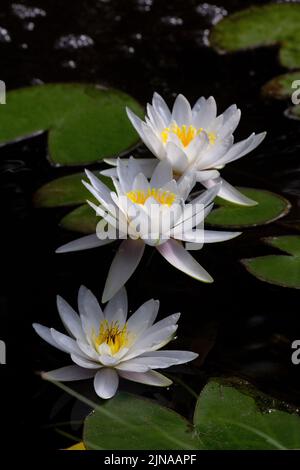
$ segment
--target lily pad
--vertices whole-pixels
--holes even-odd
[[[64,229],[85,234],[90,234],[95,232],[97,224],[101,219],[101,217],[96,215],[95,211],[87,204],[85,204],[75,209],[61,219],[60,226]],[[91,198],[88,199],[91,200]]]
[[[290,235],[292,236],[271,237],[264,239],[264,242],[287,253],[289,255],[272,255],[262,256],[254,258],[240,260],[247,270],[247,271],[259,279],[266,282],[284,287],[300,289],[300,235]]]
[[[82,179],[88,180],[84,172],[81,172],[56,179],[46,184],[36,191],[33,202],[36,207],[43,208],[70,206],[78,205],[85,203],[87,199],[95,201],[91,194],[82,183]],[[112,190],[114,187],[111,178],[100,175],[98,171],[94,174],[107,186]]]
[[[262,94],[266,97],[275,98],[273,99],[283,100],[290,99],[295,91],[299,90],[300,78],[300,71],[295,71],[275,77],[264,85],[262,89]],[[297,88],[293,87],[293,83],[298,80],[299,82]]]
[[[284,66],[291,69],[300,67],[300,5],[296,3],[274,3],[268,5],[251,7],[226,17],[216,24],[212,30],[210,37],[210,42],[212,46],[219,50],[227,52],[232,52],[256,47],[277,45],[280,49],[279,54],[280,63]]]
[[[86,418],[84,427],[83,440],[85,447],[89,450],[103,449],[109,450],[193,450],[198,448],[198,440],[191,424],[181,416],[175,412],[147,399],[145,399],[126,393],[120,393],[114,398],[105,402]]]
[[[23,88],[9,92],[7,96],[7,104],[0,107],[0,145],[30,136],[42,131],[49,131],[48,144],[51,163],[58,165],[82,165],[101,160],[110,156],[120,155],[132,147],[137,143],[137,136],[126,116],[125,107],[128,106],[140,115],[144,112],[138,103],[128,95],[119,91],[90,84],[75,84],[49,84]]]
[[[264,410],[259,409],[260,396],[254,396],[246,389],[234,386],[228,382],[220,380],[211,380],[199,396],[195,410],[194,421],[203,449],[212,450],[253,450],[300,449],[300,416],[293,414],[268,407]]]
[[[252,227],[270,223],[282,217],[287,214],[291,206],[288,200],[281,196],[269,191],[250,188],[238,188],[243,194],[259,203],[255,206],[242,206],[225,201],[219,198],[216,198],[215,203],[219,206],[210,213],[206,219],[207,224],[219,227],[238,228]]]

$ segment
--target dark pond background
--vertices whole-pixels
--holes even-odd
[[[144,103],[150,99],[154,90],[161,92],[170,104],[180,91],[192,102],[202,95],[215,95],[220,111],[235,102],[242,110],[242,121],[235,135],[237,139],[243,138],[253,131],[268,131],[267,139],[254,153],[225,168],[224,175],[231,183],[269,189],[284,194],[294,204],[290,220],[299,220],[300,170],[298,161],[300,156],[299,123],[283,117],[286,103],[266,102],[260,97],[260,88],[268,80],[285,71],[278,65],[276,48],[261,49],[228,56],[218,54],[208,47],[208,32],[211,25],[224,15],[255,3],[248,1],[213,1],[214,5],[194,0],[80,0],[38,0],[19,3],[0,0],[0,79],[6,82],[8,89],[42,83],[79,81],[99,83],[122,89]],[[42,382],[35,371],[52,369],[69,363],[68,357],[44,343],[32,332],[31,323],[35,321],[61,329],[55,305],[57,292],[74,305],[80,284],[86,284],[99,298],[116,247],[58,256],[54,254],[55,248],[78,235],[62,231],[57,225],[65,210],[37,210],[32,207],[32,195],[43,183],[75,170],[51,167],[47,160],[46,134],[0,148],[0,167],[3,241],[1,245],[2,273],[0,304],[0,338],[7,342],[7,365],[0,367],[2,422],[6,413],[5,437],[17,447],[24,445],[45,449],[56,449],[70,444],[71,440],[57,432],[57,428],[74,436],[80,436],[80,422],[87,412],[86,408],[52,385]],[[210,376],[221,375],[247,378],[266,393],[300,406],[300,368],[291,364],[291,341],[300,338],[300,311],[299,292],[262,283],[246,273],[238,259],[274,252],[258,241],[263,236],[295,233],[278,223],[247,231],[235,241],[209,246],[193,254],[215,278],[213,286],[198,283],[172,268],[159,255],[147,250],[142,263],[127,285],[131,310],[152,297],[161,299],[161,317],[176,311],[182,312],[176,347],[199,351],[199,361],[169,372],[181,381],[167,390],[121,382],[121,388],[151,397],[191,418],[195,401],[183,384],[198,392]],[[91,382],[81,382],[73,387],[94,399]],[[135,155],[146,155],[148,151],[141,145]],[[72,426],[57,424],[72,421]]]

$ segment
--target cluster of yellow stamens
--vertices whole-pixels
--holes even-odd
[[[148,188],[148,191],[140,190],[133,190],[126,193],[127,197],[134,203],[144,205],[148,198],[152,197],[160,204],[171,206],[175,200],[177,196],[173,193],[168,191],[162,191],[161,189],[153,188]]]
[[[194,138],[204,131],[202,127],[197,129],[191,125],[190,126],[182,125],[180,128],[177,124],[173,124],[169,127],[167,127],[161,132],[161,136],[164,143],[167,143],[170,133],[176,134],[179,139],[184,147],[188,146]],[[208,132],[207,135],[211,144],[215,143],[216,136],[213,132]]]
[[[128,340],[127,323],[121,329],[118,321],[109,323],[107,320],[103,320],[100,325],[98,335],[93,334],[93,341],[95,346],[98,347],[103,343],[107,344],[110,348],[112,354],[117,353],[120,349],[128,344]]]

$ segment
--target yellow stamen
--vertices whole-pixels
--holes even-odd
[[[148,198],[152,197],[160,204],[171,206],[175,200],[177,196],[173,193],[168,191],[163,191],[160,189],[152,188],[148,188],[148,191],[140,190],[133,190],[126,193],[127,197],[134,203],[144,205]]]
[[[177,135],[184,147],[188,146],[194,138],[204,131],[202,127],[197,129],[191,125],[189,126],[183,125],[180,127],[176,124],[172,124],[171,127],[167,127],[161,132],[161,136],[163,143],[167,143],[168,139],[170,133]],[[207,135],[211,144],[214,144],[216,139],[216,135],[212,132],[208,132]]]
[[[92,336],[95,347],[97,348],[103,343],[107,344],[110,348],[112,354],[116,354],[120,349],[128,344],[128,340],[127,323],[121,329],[118,322],[113,322],[109,323],[107,320],[103,320],[100,325],[98,336],[94,332]]]

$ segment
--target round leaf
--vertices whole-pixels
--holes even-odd
[[[34,206],[42,208],[51,207],[72,206],[85,203],[87,199],[96,202],[91,194],[82,183],[82,179],[88,181],[88,180],[84,172],[82,172],[59,178],[48,183],[41,187],[34,195]],[[103,176],[96,172],[96,176],[113,191],[113,184],[110,178]]]
[[[75,209],[65,216],[60,222],[60,226],[64,229],[85,234],[90,234],[95,232],[97,224],[101,219],[101,217],[97,216],[94,210],[87,204],[85,204]]]
[[[32,135],[40,131],[49,131],[48,143],[51,163],[62,165],[82,165],[97,161],[110,156],[120,155],[134,146],[137,142],[137,135],[126,116],[125,107],[129,106],[136,114],[142,114],[142,109],[134,99],[122,92],[90,84],[46,84],[12,91],[7,94],[7,104],[0,107],[0,144],[2,144]]]
[[[281,100],[290,99],[292,95],[297,89],[292,87],[294,81],[299,80],[300,82],[300,71],[296,71],[278,76],[274,78],[265,84],[262,89],[262,92],[264,96],[272,98]]]
[[[252,7],[233,14],[226,17],[214,26],[210,36],[210,41],[212,46],[223,51],[230,52],[261,46],[270,46],[276,44],[280,47],[279,59],[282,65],[290,69],[300,67],[300,5],[296,3],[288,3],[274,4]]]
[[[272,222],[287,214],[290,209],[290,203],[283,197],[269,191],[261,190],[250,188],[237,188],[246,196],[254,200],[258,203],[256,206],[240,206],[217,198],[215,203],[220,206],[212,211],[205,220],[207,224],[219,227],[240,228],[250,227],[267,224]]]
[[[258,396],[254,398],[247,390],[238,389],[224,381],[212,380],[203,390],[198,399],[195,411],[194,420],[203,448],[209,450],[251,450],[300,449],[300,417],[296,415],[270,408],[266,409],[263,413],[256,404],[256,399],[262,398]]]
[[[104,402],[100,407],[89,416],[85,420],[83,439],[85,447],[90,450],[104,449],[109,450],[189,450],[197,449],[199,443],[197,437],[193,431],[192,426],[181,416],[175,412],[147,399],[143,399],[133,395],[124,393],[121,393],[112,399]]]
[[[292,236],[272,237],[265,239],[265,242],[289,254],[289,256],[283,255],[270,255],[241,260],[242,263],[248,271],[257,278],[266,282],[284,287],[300,289],[300,236],[296,235]]]

